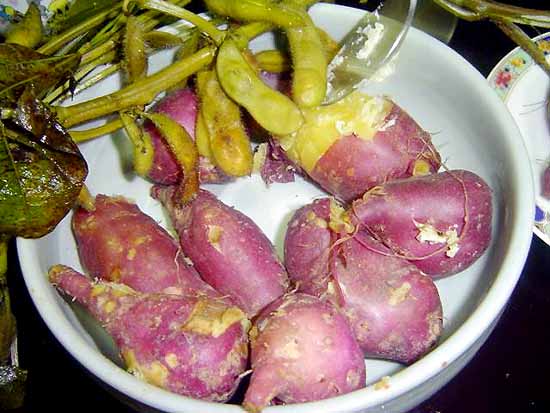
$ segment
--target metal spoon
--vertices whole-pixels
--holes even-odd
[[[330,104],[342,98],[351,92],[364,82],[371,80],[376,73],[395,58],[413,20],[417,0],[384,0],[380,7],[373,12],[367,12],[358,22],[346,36],[341,43],[340,50],[329,64],[327,90],[323,104]]]

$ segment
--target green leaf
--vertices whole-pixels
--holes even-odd
[[[12,107],[19,97],[27,87],[33,85],[36,96],[41,97],[52,87],[69,79],[77,68],[80,60],[80,54],[71,54],[63,56],[46,56],[31,49],[17,44],[5,44],[0,44],[0,107]]]
[[[88,170],[86,162],[68,133],[57,121],[52,113],[29,92],[25,92],[19,100],[15,119],[0,122],[0,234],[4,234],[30,238],[40,237],[51,231],[68,212],[73,205],[81,189]]]

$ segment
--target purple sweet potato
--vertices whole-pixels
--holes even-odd
[[[285,239],[285,263],[291,280],[297,285],[298,291],[305,292],[330,301],[338,307],[346,317],[364,354],[369,357],[383,358],[404,363],[415,361],[433,347],[441,333],[442,325],[442,305],[434,282],[406,260],[392,256],[390,250],[364,233],[339,231],[339,226],[343,229],[344,219],[335,213],[330,200],[325,197],[299,209],[289,223]],[[336,218],[339,222],[330,222]]]
[[[104,327],[113,338],[130,373],[152,384],[178,394],[210,401],[225,402],[234,394],[247,364],[248,348],[247,333],[250,323],[239,308],[227,306],[224,302],[203,296],[186,296],[167,294],[152,294],[140,293],[122,284],[95,282],[65,266],[58,265],[51,268],[49,274],[50,280],[59,289],[83,305]]]
[[[167,95],[154,106],[153,111],[167,115],[180,124],[194,140],[195,137],[195,129],[198,110],[198,100],[194,91],[189,88],[184,88],[175,91]],[[168,145],[151,121],[144,122],[144,129],[151,137],[154,150],[153,166],[149,172],[149,177],[153,182],[161,184],[170,185],[178,183],[182,178],[182,171]],[[199,178],[201,182],[210,183],[222,183],[231,180],[228,176],[224,174],[210,162],[207,158],[200,156],[199,161]]]
[[[353,203],[353,212],[360,225],[389,247],[393,253],[409,260],[425,273],[435,277],[449,276],[464,270],[476,261],[488,247],[491,239],[492,205],[492,191],[484,180],[474,173],[463,170],[454,170],[421,177],[416,177],[390,182],[372,189]]]
[[[291,280],[301,292],[317,296],[321,296],[327,289],[327,284],[330,278],[329,263],[330,248],[335,240],[335,234],[329,229],[330,209],[331,200],[327,198],[322,198],[297,210],[289,222],[285,236],[284,249],[284,263]]]
[[[202,280],[192,265],[188,264],[179,248],[178,242],[173,238],[153,219],[141,211],[137,205],[121,197],[111,197],[101,194],[96,196],[93,210],[89,211],[78,207],[73,216],[72,225],[82,265],[92,276],[127,285],[138,291],[145,292],[160,292],[176,294],[194,294],[195,292],[213,296],[220,295]]]
[[[356,338],[367,356],[392,360],[407,364],[414,362],[430,350],[436,343],[442,332],[442,306],[438,291],[432,279],[422,273],[413,265],[402,259],[391,256],[391,252],[365,234],[356,234],[356,236],[340,244],[336,248],[333,265],[332,278],[328,285],[327,298],[338,304],[351,325]]]
[[[192,261],[203,279],[221,293],[230,297],[249,317],[253,317],[264,307],[286,292],[288,285],[287,273],[277,257],[273,246],[269,240],[252,220],[240,212],[224,204],[208,191],[200,190],[196,198],[187,204],[175,199],[174,194],[177,188],[155,186],[151,196],[161,201],[166,208],[179,235],[182,250]]]
[[[365,387],[365,365],[362,353],[345,319],[332,304],[306,294],[292,293],[282,297],[267,307],[260,315],[250,332],[252,374],[243,405],[249,412],[257,412],[273,402],[296,403],[325,399]]]
[[[371,97],[360,92],[356,92],[333,104],[304,110],[305,124],[293,135],[278,137],[289,158],[323,188],[331,194],[345,201],[350,201],[361,195],[370,188],[390,180],[436,172],[440,166],[440,156],[432,143],[430,134],[425,131],[401,108],[387,98]]]

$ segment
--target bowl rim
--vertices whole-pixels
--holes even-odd
[[[460,61],[464,69],[463,75],[478,88],[485,88],[489,93],[481,93],[485,101],[479,103],[501,108],[499,119],[507,124],[510,149],[518,161],[514,176],[519,188],[521,182],[522,194],[515,193],[510,208],[513,213],[510,217],[510,250],[515,252],[503,258],[500,270],[485,296],[461,326],[428,354],[418,361],[394,374],[390,378],[391,385],[383,391],[376,391],[373,384],[357,391],[324,400],[284,406],[271,406],[263,410],[267,413],[290,411],[301,413],[319,411],[330,412],[355,411],[383,404],[414,389],[417,385],[435,376],[473,346],[483,331],[489,329],[501,313],[517,283],[528,255],[532,236],[532,219],[535,208],[534,181],[530,168],[519,168],[528,163],[527,150],[516,124],[502,102],[490,88],[486,80],[471,64],[455,51],[437,40],[413,27],[409,31],[409,36],[420,36],[422,42],[429,43],[449,58]],[[243,413],[242,406],[209,402],[178,395],[141,381],[125,371],[95,349],[81,336],[73,328],[62,308],[63,303],[57,301],[55,305],[46,306],[41,303],[52,301],[54,290],[42,291],[39,276],[41,270],[36,255],[39,245],[32,240],[17,238],[17,249],[24,281],[34,304],[50,331],[69,353],[82,365],[106,384],[133,399],[152,407],[167,411],[196,411],[218,413]],[[316,4],[309,11],[321,14],[338,10],[338,17],[351,20],[360,18],[364,10],[333,4]]]

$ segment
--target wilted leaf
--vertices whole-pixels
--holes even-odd
[[[70,78],[78,66],[80,59],[80,55],[76,54],[71,54],[63,56],[47,56],[37,52],[32,49],[16,44],[5,44],[0,44],[0,107],[5,107],[12,106],[23,92],[28,85],[34,85],[36,97],[42,97],[49,88],[65,81]]]
[[[57,121],[51,112],[29,93],[24,93],[18,103],[16,119],[0,123],[0,233],[31,238],[43,236],[52,230],[71,208],[80,191],[87,173],[87,165],[71,137]]]
[[[15,366],[0,366],[0,411],[6,411],[16,409],[22,406],[25,394],[25,384],[27,377],[27,372]]]
[[[6,237],[0,236],[0,365],[6,362],[10,354],[10,349],[16,330],[15,324],[15,319],[12,313],[10,303],[10,298],[7,281],[7,251],[8,243]]]

